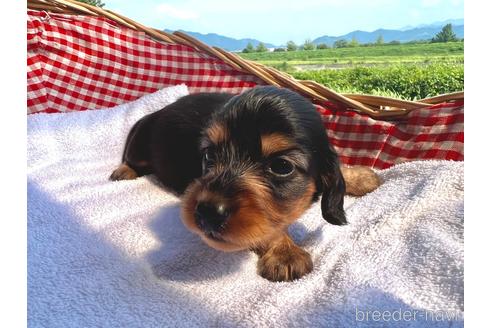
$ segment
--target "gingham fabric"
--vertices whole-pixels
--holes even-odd
[[[415,110],[409,113],[405,120],[394,122],[375,120],[367,116],[351,111],[335,111],[317,106],[321,114],[331,143],[335,148],[344,164],[353,165],[362,165],[382,169],[387,168],[395,164],[413,160],[438,159],[464,161],[464,109],[463,102],[456,102],[437,105],[427,108]]]
[[[143,95],[171,85],[186,84],[191,92],[224,92],[236,94],[255,86],[265,83],[253,75],[237,71],[220,60],[187,46],[171,44],[155,41],[145,34],[119,25],[108,19],[96,17],[47,13],[43,11],[28,10],[27,29],[27,113],[51,113],[110,107],[139,98]],[[397,122],[378,121],[362,114],[343,110],[327,102],[317,108],[323,117],[329,138],[339,154],[343,163],[353,165],[357,164],[380,168],[386,168],[396,163],[418,159],[434,159],[463,160],[464,135],[463,130],[464,113],[463,103],[443,104],[411,112],[405,120]]]
[[[220,91],[232,93],[238,93],[263,82],[254,76],[238,72],[218,59],[197,51],[187,46],[161,43],[153,40],[144,33],[118,26],[111,20],[86,16],[65,15],[29,10],[27,25],[27,50],[28,114],[40,112],[62,112],[83,110],[89,108],[102,108],[114,106],[132,100],[167,86],[185,83],[191,92],[207,92]]]

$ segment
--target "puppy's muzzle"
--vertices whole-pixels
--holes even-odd
[[[227,220],[230,216],[230,212],[225,205],[226,204],[221,203],[201,202],[197,204],[195,211],[195,220],[197,225],[200,229],[206,233],[213,233],[220,232],[224,227]]]

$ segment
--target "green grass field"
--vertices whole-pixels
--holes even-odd
[[[337,48],[307,51],[277,52],[240,54],[243,58],[259,62],[289,73],[298,79],[314,80],[323,84],[338,92],[360,93],[382,95],[408,99],[418,99],[456,91],[462,91],[464,87],[464,42],[450,42],[448,43],[431,43],[388,45],[346,48]]]

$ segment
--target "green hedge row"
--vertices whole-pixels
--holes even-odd
[[[384,67],[359,67],[334,70],[327,70],[296,72],[291,73],[296,79],[307,80],[313,80],[323,84],[338,92],[345,92],[384,95],[397,96],[404,99],[414,100],[438,95],[451,92],[464,91],[464,65],[456,64],[440,64],[418,65],[399,65]]]

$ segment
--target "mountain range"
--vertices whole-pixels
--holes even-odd
[[[379,36],[383,37],[384,42],[389,42],[393,41],[406,42],[418,40],[426,40],[430,39],[440,32],[444,25],[430,25],[423,27],[418,27],[402,30],[378,29],[372,32],[360,31],[359,30],[351,32],[341,36],[323,36],[312,40],[316,44],[325,43],[331,46],[335,41],[343,39],[350,41],[354,38],[360,43],[375,43]],[[452,28],[457,38],[464,38],[464,25],[452,25]]]
[[[360,44],[375,42],[382,35],[384,42],[389,42],[393,41],[406,42],[418,40],[428,40],[435,36],[442,28],[446,24],[451,23],[454,32],[458,38],[464,38],[464,19],[449,19],[449,20],[427,24],[423,24],[416,26],[406,26],[400,29],[380,29],[370,32],[357,30],[340,36],[331,36],[325,35],[312,40],[316,44],[325,43],[332,46],[335,41],[344,39],[350,42],[354,37]],[[215,46],[230,51],[240,51],[246,47],[250,43],[255,47],[261,42],[263,42],[267,48],[273,48],[282,47],[286,45],[276,45],[266,42],[248,38],[244,39],[236,39],[214,33],[204,34],[187,31],[182,31],[201,41],[210,46]],[[174,31],[168,30],[164,30],[170,34]]]
[[[254,39],[247,38],[243,39],[236,39],[229,37],[224,36],[214,33],[203,34],[196,32],[194,32],[179,30],[193,37],[210,46],[214,46],[230,51],[238,51],[244,49],[250,42],[255,48],[261,41]],[[276,48],[277,46],[270,43],[263,42],[267,48]],[[165,32],[171,33],[174,31],[165,29]]]
[[[406,26],[400,29],[401,30],[407,30],[415,28],[434,27],[441,27],[447,24],[452,24],[453,26],[457,26],[464,25],[464,19],[449,19],[447,20],[434,22],[430,24],[420,24],[416,26]]]

